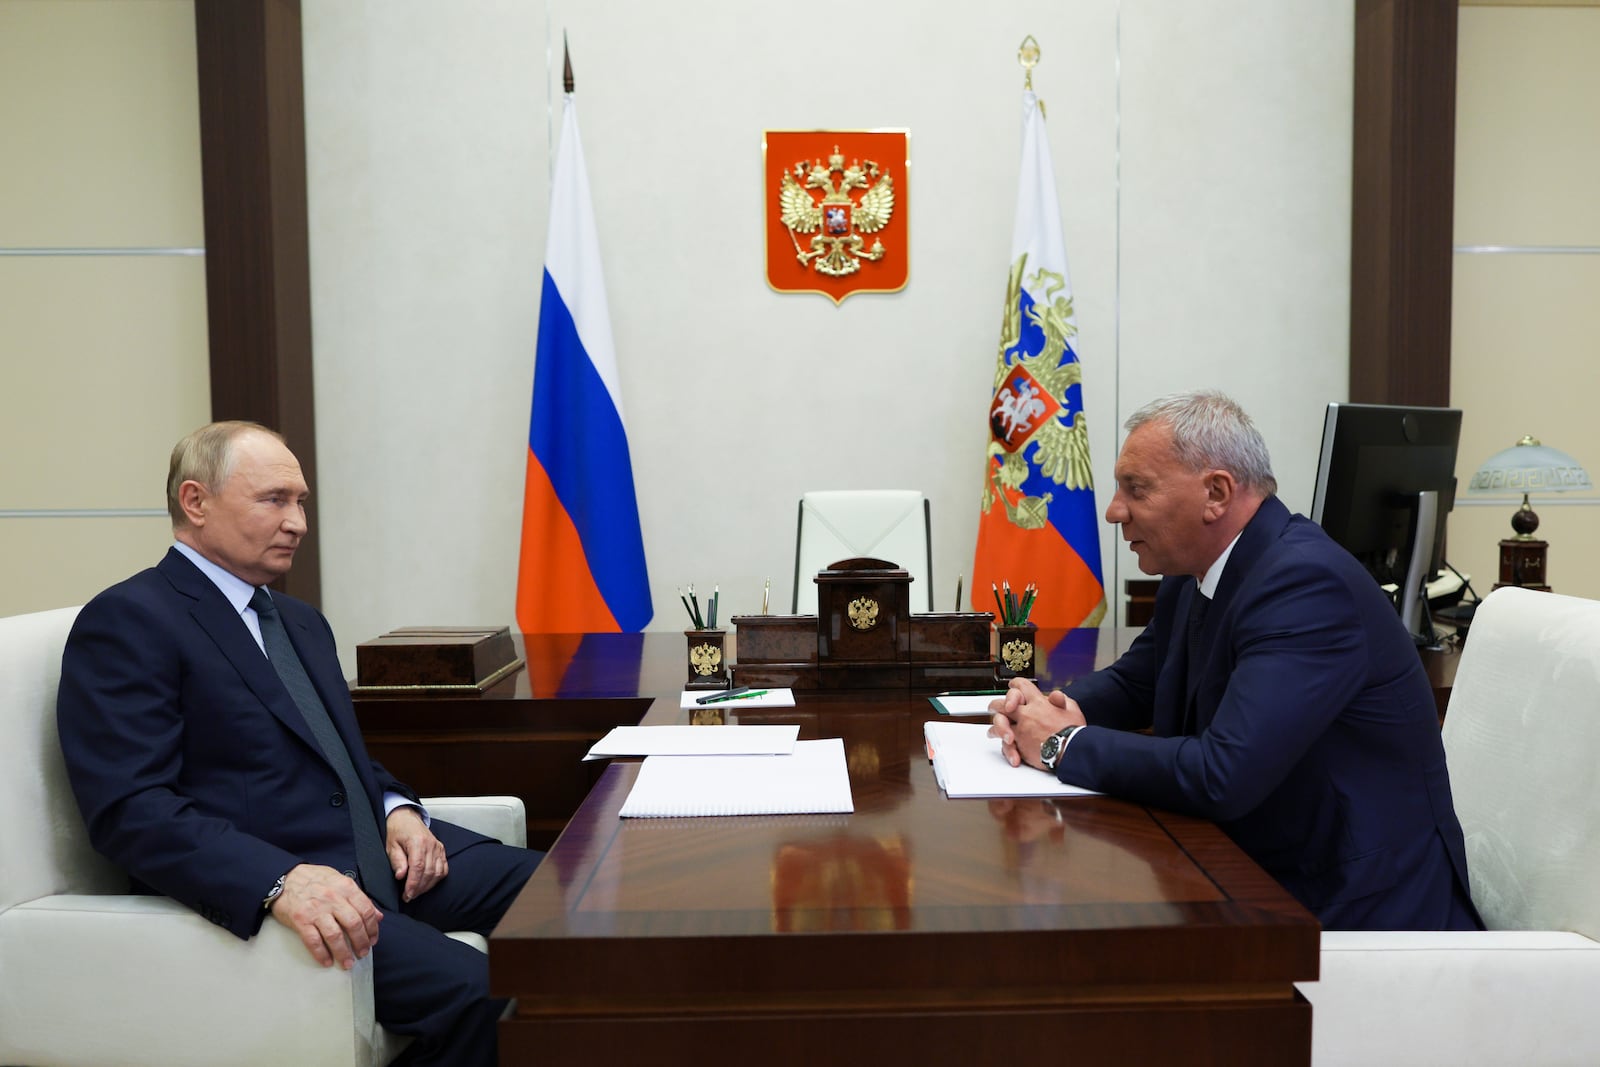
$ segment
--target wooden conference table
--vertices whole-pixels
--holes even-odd
[[[1311,1010],[1291,985],[1318,975],[1318,923],[1211,824],[1107,798],[1009,801],[948,800],[940,793],[922,747],[921,723],[935,714],[925,697],[892,692],[797,693],[798,707],[745,713],[738,721],[798,722],[801,738],[844,737],[855,807],[851,815],[620,820],[617,815],[638,767],[621,761],[608,766],[490,940],[491,989],[518,998],[515,1014],[501,1023],[501,1063],[886,1064],[1009,1063],[1030,1055],[1071,1063],[1304,1064],[1310,1059]],[[1046,661],[1075,673],[1109,657],[1108,638],[1090,636]],[[643,722],[682,722],[674,676]]]

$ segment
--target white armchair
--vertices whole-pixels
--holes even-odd
[[[292,932],[272,921],[247,943],[167,898],[129,894],[126,876],[92,851],[66,776],[56,734],[55,709],[62,651],[77,608],[0,619],[0,866],[0,1064],[34,1067],[212,1067],[218,1064],[271,1067],[369,1067],[390,1063],[406,1044],[374,1022],[370,960],[348,972],[318,967]],[[513,844],[525,844],[524,804],[516,797],[425,798],[431,813]],[[481,936],[452,935],[486,949]]]
[[[1443,731],[1456,808],[1465,832],[1471,892],[1489,930],[1475,933],[1323,933],[1320,981],[1299,986],[1313,1006],[1313,1062],[1316,1066],[1385,1064],[1588,1065],[1600,1061],[1600,803],[1600,602],[1506,587],[1491,594],[1479,608],[1459,664]]]

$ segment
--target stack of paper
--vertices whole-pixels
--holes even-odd
[[[631,790],[619,813],[621,817],[656,817],[790,814],[854,812],[842,738],[817,740],[796,741],[789,755],[653,755],[644,760]]]
[[[1020,797],[1094,795],[1094,791],[1061,783],[1053,775],[1025,764],[1013,768],[1003,756],[999,739],[987,736],[989,727],[985,724],[935,720],[924,723],[925,741],[938,783],[949,797]]]
[[[798,724],[758,725],[675,725],[615,727],[591,748],[585,757],[585,761],[616,757],[666,755],[762,755],[789,754],[795,745],[799,729]]]

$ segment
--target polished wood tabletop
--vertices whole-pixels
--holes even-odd
[[[657,697],[679,692],[689,675],[684,634],[671,632],[640,634],[515,634],[515,649],[526,666],[481,692],[356,692],[356,710],[369,753],[395,775],[425,795],[506,793],[525,800],[529,844],[542,849],[550,847],[598,780],[605,764],[581,761],[588,749],[614,726],[637,724]],[[1059,686],[1112,660],[1137,631],[1106,628],[1038,632],[1039,677]],[[737,633],[726,641],[730,660],[737,657]]]
[[[639,767],[626,761],[609,765],[490,940],[491,988],[518,1001],[515,1013],[502,1023],[501,1063],[885,1064],[1012,1063],[1028,1053],[1072,1063],[1308,1063],[1311,1013],[1291,984],[1318,976],[1317,922],[1209,823],[1102,797],[1043,800],[950,800],[941,795],[922,744],[922,723],[936,714],[924,696],[889,693],[799,693],[797,708],[743,713],[738,722],[798,722],[802,738],[843,737],[856,811],[848,815],[620,820],[617,814]],[[653,702],[645,723],[687,722],[675,696]],[[1086,664],[1107,655],[1087,641]]]

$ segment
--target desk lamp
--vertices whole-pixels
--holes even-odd
[[[1483,463],[1472,477],[1468,487],[1468,493],[1491,495],[1522,495],[1522,506],[1512,515],[1511,524],[1516,536],[1500,541],[1500,573],[1495,588],[1508,585],[1547,591],[1551,588],[1545,583],[1547,542],[1533,537],[1540,520],[1530,505],[1529,493],[1564,492],[1592,489],[1592,483],[1585,469],[1571,456],[1542,444],[1531,436],[1524,436],[1513,447],[1502,450]]]

